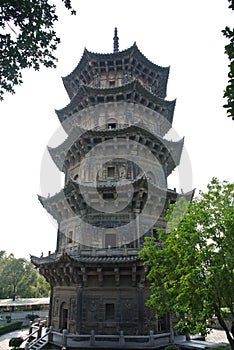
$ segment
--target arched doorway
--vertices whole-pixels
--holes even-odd
[[[61,305],[60,312],[60,328],[61,330],[66,329],[67,329],[68,323],[68,308],[66,303],[64,301]]]

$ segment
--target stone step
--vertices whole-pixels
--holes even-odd
[[[43,348],[48,342],[48,340],[44,338],[39,338],[41,339],[35,340],[29,345],[28,349],[31,350],[39,350]]]

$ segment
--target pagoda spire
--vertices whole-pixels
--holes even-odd
[[[119,51],[119,39],[117,35],[117,29],[115,26],[114,33],[114,39],[113,37],[114,43],[114,48],[113,52],[116,53]]]

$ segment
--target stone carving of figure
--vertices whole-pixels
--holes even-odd
[[[95,88],[99,88],[100,86],[100,78],[99,74],[96,74],[94,78],[94,83],[93,84]]]
[[[122,85],[123,85],[127,84],[131,82],[131,76],[129,72],[128,72],[126,73],[125,73],[122,79]]]

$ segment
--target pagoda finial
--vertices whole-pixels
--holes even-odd
[[[114,33],[114,39],[113,37],[114,43],[114,48],[113,52],[116,53],[119,51],[119,39],[117,35],[117,29],[115,26]]]

